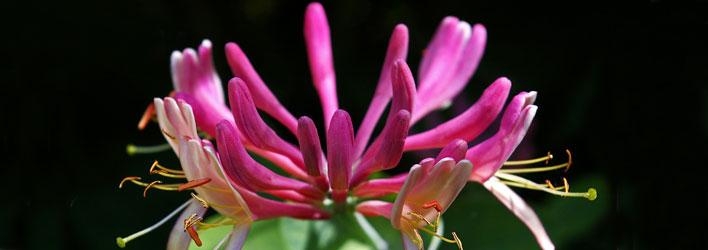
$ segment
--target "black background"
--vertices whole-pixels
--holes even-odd
[[[422,51],[440,20],[450,14],[473,23],[483,23],[489,32],[487,50],[478,71],[451,111],[440,115],[446,117],[474,101],[484,87],[500,76],[508,76],[514,83],[513,91],[538,90],[539,113],[527,143],[540,152],[572,148],[578,160],[573,176],[600,175],[610,183],[610,193],[601,193],[600,199],[609,199],[613,209],[584,237],[577,238],[565,248],[676,249],[706,249],[708,235],[706,179],[702,171],[706,166],[706,135],[708,131],[708,63],[708,9],[701,3],[674,5],[655,0],[620,4],[595,2],[541,6],[516,4],[505,1],[436,1],[420,3],[365,1],[324,2],[330,22],[341,106],[349,110],[356,124],[361,119],[375,87],[390,32],[399,21],[408,25],[411,39],[408,61],[415,71]],[[127,157],[124,148],[129,143],[149,145],[163,142],[157,131],[136,131],[135,124],[152,97],[165,95],[170,91],[169,56],[173,50],[196,46],[206,37],[214,43],[217,69],[224,81],[230,77],[223,54],[223,43],[238,41],[275,94],[296,116],[307,114],[316,119],[320,117],[319,103],[310,81],[302,35],[302,18],[307,2],[271,1],[229,2],[161,1],[67,2],[59,1],[2,3],[2,81],[2,158],[0,170],[0,249],[115,249],[114,239],[151,223],[181,202],[181,195],[164,193],[143,199],[138,189],[116,190],[121,177],[145,173],[154,156]],[[163,247],[168,228],[135,243],[137,249]],[[434,117],[421,123],[435,123]]]

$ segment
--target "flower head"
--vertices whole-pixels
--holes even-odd
[[[235,248],[241,248],[252,221],[286,216],[301,219],[328,219],[332,214],[350,211],[345,207],[354,207],[363,215],[388,217],[393,227],[401,231],[406,249],[422,249],[421,231],[462,247],[460,239],[452,232],[453,239],[446,238],[437,231],[441,216],[447,210],[468,181],[480,182],[527,224],[543,248],[554,248],[535,213],[505,185],[530,188],[564,196],[595,197],[590,193],[571,193],[565,179],[564,192],[548,183],[541,185],[520,177],[516,173],[548,171],[570,166],[570,162],[550,167],[510,169],[501,167],[524,165],[550,160],[551,156],[521,161],[507,161],[527,132],[536,113],[536,92],[521,92],[503,109],[512,86],[509,79],[501,76],[488,87],[476,103],[452,119],[428,130],[409,135],[410,127],[434,110],[447,107],[452,99],[464,88],[480,62],[486,42],[487,30],[480,24],[471,25],[454,17],[444,18],[424,53],[416,78],[406,62],[408,46],[408,28],[402,24],[395,26],[389,42],[378,83],[368,109],[357,129],[350,114],[339,106],[329,27],[323,7],[317,2],[306,7],[304,33],[311,75],[322,106],[324,146],[321,142],[317,126],[308,115],[296,118],[278,100],[256,71],[239,45],[229,42],[225,47],[227,60],[233,74],[228,83],[226,104],[221,83],[212,63],[212,43],[206,39],[198,48],[174,52],[171,59],[174,93],[165,99],[156,98],[138,127],[143,128],[150,114],[155,113],[163,135],[180,160],[182,170],[169,169],[156,163],[156,174],[187,181],[181,184],[144,183],[137,177],[128,177],[124,180],[149,188],[168,190],[194,190],[193,198],[167,217],[184,210],[170,237],[169,249],[183,249],[190,239],[199,244],[198,229],[213,226],[200,222],[206,208],[212,208],[227,219],[218,225],[233,225],[233,231],[223,241]],[[372,179],[372,174],[396,167],[406,151],[441,148],[437,157],[424,159],[407,173],[388,178]],[[503,110],[501,124],[495,135],[468,149],[469,144],[490,126]],[[296,143],[284,139],[262,118],[261,111],[280,123],[297,139]],[[374,129],[387,105],[389,109],[380,133],[372,139]],[[395,203],[375,199],[388,194],[397,194]],[[274,171],[255,158],[264,159],[283,172]],[[155,151],[133,147],[132,152]]]

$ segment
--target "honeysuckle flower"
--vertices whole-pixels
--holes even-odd
[[[525,168],[503,168],[549,161],[553,155],[528,160],[508,161],[527,132],[536,113],[536,92],[521,92],[503,109],[511,90],[511,81],[503,76],[493,82],[473,105],[453,118],[431,129],[409,135],[409,129],[418,121],[434,110],[447,107],[452,99],[466,86],[480,62],[486,42],[487,30],[480,24],[472,25],[455,17],[445,17],[425,51],[416,78],[406,62],[408,46],[408,28],[402,24],[396,25],[390,38],[377,86],[368,109],[356,131],[351,115],[339,106],[328,21],[323,8],[319,3],[311,3],[305,13],[304,34],[311,75],[323,109],[324,149],[316,125],[307,115],[296,118],[277,100],[238,44],[228,42],[225,47],[226,57],[233,76],[227,83],[228,106],[225,101],[224,92],[212,61],[212,43],[206,39],[198,48],[173,52],[171,59],[174,97],[156,98],[146,114],[155,113],[163,135],[180,160],[182,170],[170,169],[155,163],[151,172],[162,176],[187,179],[184,184],[145,183],[135,176],[123,179],[150,189],[175,190],[194,190],[193,198],[167,217],[184,210],[173,230],[168,245],[170,249],[184,249],[191,240],[199,244],[198,230],[215,225],[200,222],[206,208],[212,208],[226,218],[216,225],[233,225],[233,230],[220,244],[229,244],[230,249],[242,247],[252,221],[285,216],[302,219],[327,219],[333,214],[351,211],[348,207],[368,216],[383,216],[390,219],[393,227],[401,231],[404,245],[407,249],[422,249],[423,242],[420,231],[462,247],[460,238],[454,232],[451,240],[437,231],[441,216],[450,206],[467,182],[481,183],[530,228],[542,248],[550,250],[554,247],[537,216],[507,185],[543,191],[556,195],[595,198],[594,189],[584,193],[571,193],[566,179],[562,187],[554,187],[550,181],[541,185],[517,175],[529,172],[539,172],[568,168],[571,161],[553,166]],[[436,158],[424,159],[407,173],[387,178],[371,179],[371,174],[396,167],[406,151],[441,149]],[[260,111],[273,118],[297,138],[297,144],[284,139],[263,120]],[[469,145],[493,123],[503,110],[500,127],[493,136],[476,145]],[[387,106],[389,110],[382,131],[372,139],[372,133]],[[280,175],[255,159],[253,155],[261,157],[285,173]],[[390,203],[376,199],[389,194],[397,194],[395,203]],[[123,244],[137,235],[118,239]],[[197,128],[207,134],[200,138]],[[144,128],[146,119],[142,119],[139,127]],[[263,192],[277,199],[262,197]]]

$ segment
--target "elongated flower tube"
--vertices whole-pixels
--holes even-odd
[[[179,159],[182,170],[165,167],[156,161],[150,168],[150,174],[185,181],[176,183],[164,183],[160,180],[145,182],[137,176],[127,176],[119,186],[129,182],[144,187],[143,196],[147,196],[149,190],[193,191],[189,200],[156,224],[131,236],[116,239],[120,247],[180,214],[168,241],[168,249],[185,249],[191,241],[200,246],[199,232],[207,228],[228,225],[232,230],[216,245],[230,249],[241,249],[254,221],[285,217],[307,220],[324,220],[337,216],[337,220],[356,218],[356,222],[377,249],[386,249],[386,244],[363,216],[382,216],[390,219],[391,227],[400,230],[405,249],[423,249],[422,232],[462,248],[461,238],[454,232],[448,238],[443,231],[441,218],[468,181],[481,184],[526,225],[544,250],[555,247],[537,215],[510,187],[531,189],[563,197],[581,197],[593,200],[598,195],[594,189],[583,192],[572,192],[566,178],[560,186],[547,179],[542,185],[520,175],[524,174],[569,169],[573,157],[568,150],[566,163],[546,166],[527,166],[555,160],[550,152],[546,156],[524,160],[509,160],[529,129],[538,109],[534,104],[536,92],[520,92],[506,105],[512,86],[511,79],[500,77],[490,84],[474,104],[453,118],[434,127],[410,134],[410,128],[429,113],[447,106],[471,79],[481,59],[486,44],[487,30],[480,24],[470,24],[455,17],[444,17],[426,48],[417,71],[411,70],[406,61],[408,50],[408,26],[396,24],[390,37],[376,88],[368,108],[360,123],[339,105],[329,24],[323,7],[318,3],[310,3],[306,8],[304,20],[304,41],[314,88],[322,105],[323,123],[318,125],[308,116],[295,117],[280,102],[257,72],[240,46],[232,42],[225,45],[226,59],[231,70],[227,88],[228,106],[225,101],[223,87],[214,67],[211,42],[204,40],[199,48],[174,52],[171,61],[174,92],[167,99],[155,98],[139,123],[141,131],[154,114],[167,144],[153,147],[128,147],[130,154],[149,153],[172,148]],[[438,149],[437,157],[423,159],[406,173],[390,177],[374,178],[379,172],[398,167],[405,152]],[[268,124],[262,114],[268,115],[294,135],[296,141],[289,141]],[[475,145],[470,145],[498,119],[502,121],[492,136]],[[201,221],[208,207],[224,217],[213,224]],[[381,119],[382,130],[378,135],[372,134]],[[394,203],[381,200],[395,194]],[[340,216],[353,211],[359,212],[351,216]],[[388,106],[386,118],[381,117]]]

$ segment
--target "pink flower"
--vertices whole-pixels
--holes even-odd
[[[226,44],[226,56],[234,77],[228,81],[227,94],[230,106],[226,105],[221,82],[213,67],[211,42],[205,40],[197,50],[189,49],[173,53],[171,60],[175,98],[154,99],[154,107],[163,135],[180,159],[183,170],[172,170],[159,165],[158,173],[167,177],[185,178],[187,182],[176,187],[155,182],[143,183],[136,176],[125,179],[149,189],[193,189],[196,193],[181,216],[170,237],[169,249],[184,249],[190,238],[199,243],[197,226],[207,206],[228,218],[227,224],[234,226],[234,231],[222,241],[237,249],[242,245],[252,221],[283,216],[305,219],[326,219],[333,213],[347,211],[342,207],[353,206],[364,215],[388,217],[394,228],[401,230],[406,249],[422,249],[423,243],[419,231],[425,232],[461,247],[461,240],[453,232],[453,241],[436,233],[438,221],[468,181],[480,182],[527,225],[544,249],[552,249],[553,245],[535,214],[507,185],[523,186],[564,196],[582,196],[578,193],[561,192],[550,184],[540,185],[514,175],[515,169],[500,169],[505,166],[540,162],[550,157],[517,162],[507,161],[525,135],[537,110],[534,92],[521,92],[513,98],[502,115],[500,128],[494,136],[468,149],[468,144],[488,128],[503,110],[511,88],[511,81],[503,76],[493,82],[474,105],[452,119],[426,131],[409,135],[409,128],[432,111],[445,107],[465,87],[481,60],[486,41],[486,30],[481,24],[471,25],[454,17],[445,17],[428,47],[418,69],[417,81],[407,63],[408,31],[404,24],[396,25],[391,36],[379,80],[368,110],[356,132],[351,116],[339,106],[328,22],[323,7],[318,3],[312,3],[306,9],[304,33],[311,74],[324,113],[325,149],[321,144],[316,124],[307,115],[296,119],[277,99],[255,70],[241,48],[235,43]],[[409,173],[389,178],[370,179],[371,174],[396,167],[405,151],[442,148],[436,159],[425,159],[411,168]],[[297,144],[285,140],[263,120],[259,110],[281,123],[297,140]],[[381,133],[372,139],[372,131],[390,101],[390,107]],[[262,157],[287,174],[281,175],[260,164],[249,153]],[[380,202],[374,198],[398,193],[395,203]],[[562,166],[525,169],[538,172],[570,166],[570,162]],[[216,140],[216,150],[210,140],[200,138],[197,128]],[[257,193],[266,193],[281,200],[262,197]],[[371,199],[357,204],[358,199]]]

